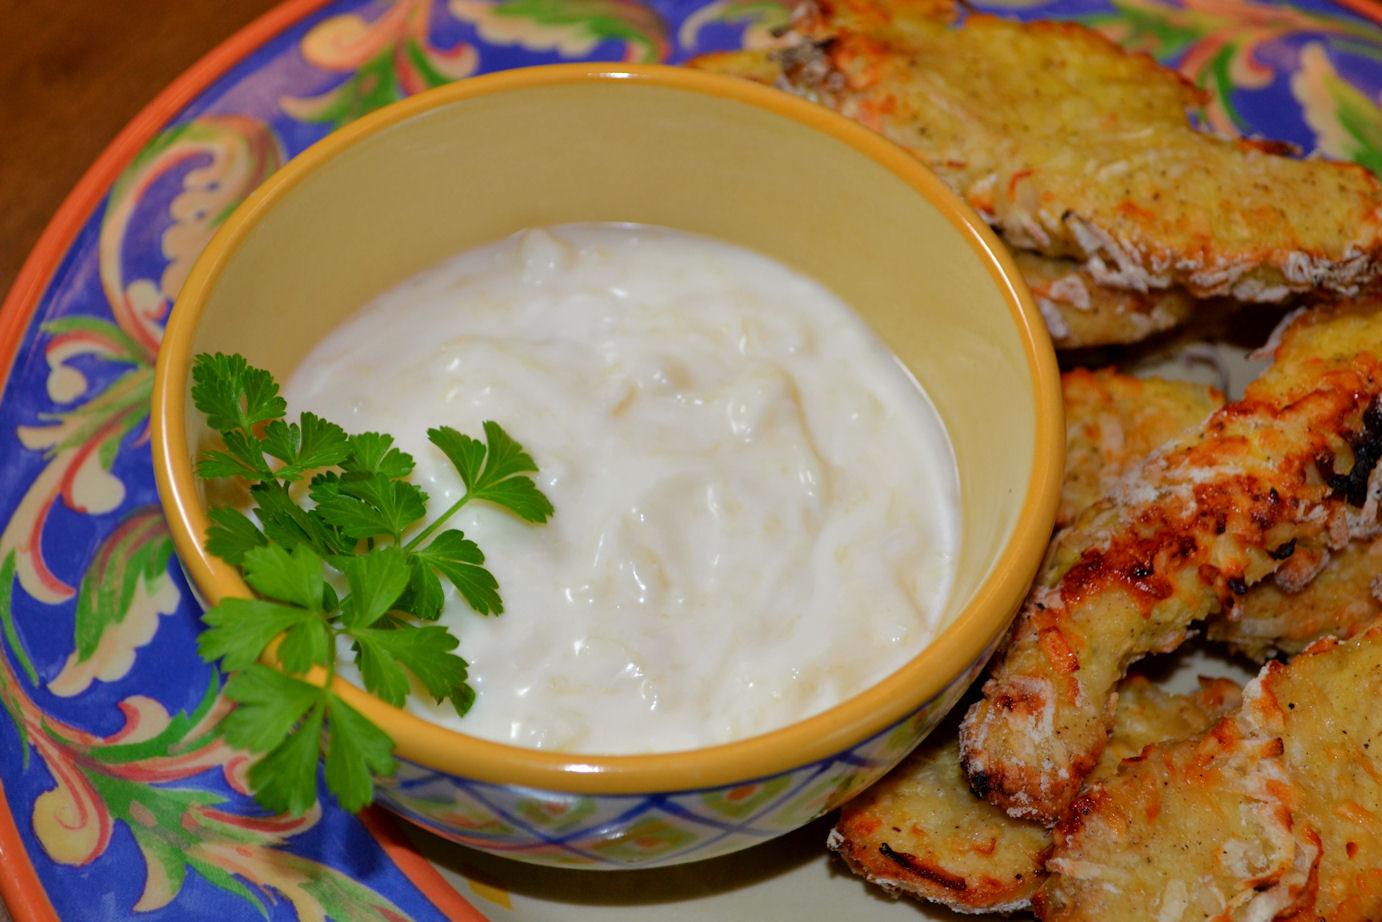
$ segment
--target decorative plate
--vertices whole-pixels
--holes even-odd
[[[821,824],[747,853],[688,867],[610,875],[521,867],[401,830],[380,813],[350,816],[329,804],[298,820],[266,815],[244,793],[245,756],[226,747],[210,732],[225,709],[217,677],[194,653],[200,608],[176,565],[153,485],[146,429],[153,360],[169,307],[195,256],[230,210],[282,162],[349,120],[408,94],[484,71],[563,60],[679,61],[705,51],[764,43],[787,16],[780,0],[291,0],[226,42],[177,80],[120,134],[65,202],[24,267],[0,314],[0,432],[0,632],[0,772],[4,798],[0,808],[0,891],[16,919],[494,919],[850,918],[866,913],[918,918],[917,907],[880,900],[828,863]],[[1382,171],[1382,10],[1363,0],[989,0],[976,6],[1019,18],[1075,18],[1181,69],[1210,92],[1202,120],[1216,130],[1266,136]]]

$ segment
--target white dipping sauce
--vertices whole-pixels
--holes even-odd
[[[458,476],[424,431],[442,423],[479,437],[483,420],[495,419],[530,451],[541,469],[538,482],[557,510],[547,525],[532,526],[485,504],[468,505],[449,523],[479,543],[500,586],[506,612],[490,619],[471,612],[449,586],[444,621],[459,638],[479,698],[466,718],[416,695],[408,707],[434,721],[480,737],[536,748],[592,754],[674,751],[737,740],[795,722],[860,692],[915,656],[939,630],[953,574],[960,527],[956,465],[944,427],[922,390],[861,319],[822,286],[760,254],[689,233],[645,226],[586,224],[535,230],[459,255],[375,299],[314,349],[284,389],[293,411],[310,409],[355,431],[388,431],[419,462],[413,478],[430,494],[429,516],[437,516],[464,492]]]

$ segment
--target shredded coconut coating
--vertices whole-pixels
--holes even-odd
[[[1061,376],[1066,419],[1066,468],[1056,526],[1069,525],[1080,511],[1094,504],[1155,450],[1201,424],[1224,403],[1224,397],[1216,388],[1201,384],[1152,378],[1143,379],[1109,369],[1095,370],[1075,369]]]
[[[1243,399],[1216,411],[1203,425],[1152,456],[1056,539],[997,664],[962,726],[961,747],[966,772],[975,791],[1010,814],[1052,824],[1059,820],[1100,756],[1113,722],[1116,685],[1129,664],[1147,653],[1175,649],[1195,621],[1236,607],[1249,587],[1280,569],[1297,554],[1316,554],[1377,533],[1378,478],[1372,476],[1382,442],[1382,301],[1369,300],[1305,312],[1283,334],[1272,366],[1247,389]]]
[[[1077,800],[1068,819],[1055,831],[1058,845],[1047,864],[1054,876],[1034,901],[1039,917],[1075,922],[1101,920],[1176,922],[1191,919],[1270,919],[1293,903],[1289,891],[1305,882],[1295,867],[1289,795],[1279,764],[1281,741],[1246,737],[1235,722],[1227,719],[1203,737],[1171,745],[1150,747],[1142,757],[1125,765],[1114,780],[1094,786]]]
[[[882,781],[845,806],[828,843],[856,873],[894,895],[905,895],[938,902],[961,912],[1007,912],[1025,907],[1045,876],[1042,864],[1051,847],[1051,833],[1040,825],[1017,820],[973,795],[961,770],[953,725],[946,726]],[[1198,734],[1239,703],[1239,687],[1226,680],[1202,680],[1201,691],[1192,695],[1167,694],[1142,677],[1129,677],[1120,686],[1117,724],[1093,777],[1110,777],[1122,759],[1136,755],[1149,743]]]
[[[1351,637],[1382,615],[1382,602],[1377,591],[1382,580],[1382,540],[1353,542],[1336,553],[1324,555],[1317,575],[1303,586],[1289,585],[1284,589],[1280,570],[1276,579],[1256,585],[1243,599],[1243,605],[1208,622],[1206,633],[1210,639],[1226,643],[1236,651],[1262,662],[1274,653],[1296,654],[1322,636]]]
[[[1321,640],[1286,665],[1270,662],[1244,691],[1242,708],[1196,739],[1149,747],[1139,758],[1123,763],[1115,776],[1086,790],[1056,830],[1056,843],[1047,865],[1052,874],[1033,902],[1041,919],[1082,920],[1284,920],[1338,922],[1382,919],[1382,710],[1375,706],[1382,689],[1382,623],[1349,641]]]
[[[1013,256],[1039,307],[1055,346],[1062,350],[1138,342],[1150,336],[1180,326],[1204,306],[1180,287],[1141,290],[1116,287],[1101,281],[1076,259],[1046,256],[1031,250],[1013,248]]]
[[[919,157],[1003,233],[1010,246],[1079,261],[1093,280],[1114,288],[1143,292],[1179,287],[1196,297],[1226,296],[1242,301],[1278,302],[1293,293],[1323,289],[1351,294],[1378,274],[1382,240],[1382,187],[1368,171],[1357,165],[1284,157],[1278,144],[1219,137],[1192,127],[1187,113],[1201,102],[1202,91],[1145,55],[1129,53],[1088,28],[1069,22],[1019,23],[972,12],[959,23],[956,4],[934,0],[820,0],[802,9],[793,24],[803,41],[782,53],[788,86],[884,134]]]

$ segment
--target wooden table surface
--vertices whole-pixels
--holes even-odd
[[[6,39],[0,61],[0,296],[7,292],[39,234],[70,189],[116,133],[169,82],[211,48],[275,4],[273,0],[0,0],[0,20]]]

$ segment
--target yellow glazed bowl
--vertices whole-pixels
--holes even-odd
[[[208,512],[192,464],[208,430],[188,398],[191,357],[203,351],[239,352],[284,380],[314,343],[371,297],[457,252],[536,226],[581,221],[647,222],[709,235],[763,252],[818,279],[850,303],[909,366],[934,400],[952,439],[960,474],[963,532],[948,628],[916,658],[857,697],[786,728],[729,744],[679,753],[608,757],[532,750],[471,738],[392,707],[339,680],[340,692],[395,739],[401,769],[378,789],[378,801],[429,830],[472,847],[532,862],[602,868],[672,864],[733,851],[800,827],[871,783],[918,743],[973,680],[1001,637],[1043,554],[1058,497],[1064,438],[1057,368],[1042,322],[1006,253],[988,229],[924,167],[879,137],[820,107],[747,82],[674,68],[576,64],[503,72],[431,90],[358,120],[300,155],[272,177],[232,215],[198,260],[174,307],[158,360],[152,423],[158,490],[183,566],[205,601],[251,594],[236,570],[202,550]]]

